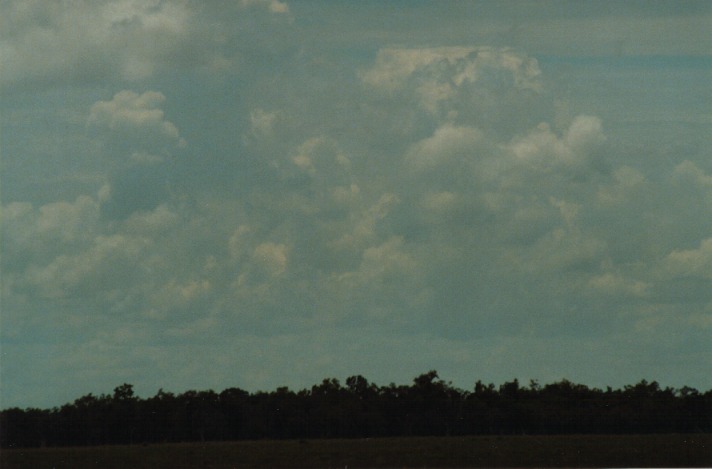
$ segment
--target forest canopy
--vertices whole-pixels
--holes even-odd
[[[564,380],[543,386],[534,380],[523,386],[517,379],[497,386],[477,381],[472,390],[459,389],[439,377],[435,370],[414,377],[412,384],[379,386],[360,375],[348,377],[344,384],[334,378],[328,378],[310,388],[297,391],[282,386],[271,392],[260,391],[251,393],[239,388],[229,388],[219,392],[190,390],[177,395],[160,389],[153,397],[141,398],[135,395],[132,385],[125,383],[116,387],[112,394],[87,395],[54,409],[11,408],[0,411],[0,443],[3,448],[17,447],[64,446],[262,439],[354,438],[409,436],[439,436],[501,434],[585,434],[712,433],[712,390],[704,392],[685,386],[681,388],[662,387],[655,381],[643,381],[617,389],[598,389]]]

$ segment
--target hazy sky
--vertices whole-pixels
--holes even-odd
[[[119,383],[132,383],[141,398],[166,390],[243,388],[250,391],[308,387],[326,378],[361,374],[378,384],[403,383],[432,368],[461,388],[472,389],[474,382],[570,380],[597,387],[630,385],[644,378],[676,387],[712,388],[712,1],[597,1],[227,1],[137,0],[48,2],[44,0],[3,0],[0,4],[0,103],[2,167],[2,265],[1,406],[56,406],[88,393],[110,393]]]

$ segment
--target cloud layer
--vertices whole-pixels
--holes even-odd
[[[432,47],[396,32],[354,43],[355,50],[313,46],[316,37],[329,31],[312,25],[309,7],[270,1],[245,1],[222,7],[178,1],[107,1],[47,7],[43,2],[9,2],[5,7],[2,42],[3,86],[21,96],[8,102],[3,126],[17,131],[4,142],[6,164],[2,209],[3,405],[54,405],[89,391],[106,391],[119,382],[133,382],[143,394],[165,389],[241,386],[251,389],[312,384],[327,376],[363,374],[378,382],[406,379],[432,367],[465,388],[477,379],[567,378],[598,386],[628,384],[644,376],[674,385],[712,386],[702,371],[709,360],[712,335],[712,204],[712,169],[709,165],[709,120],[681,129],[671,124],[661,133],[642,120],[637,127],[580,107],[593,98],[613,102],[586,61],[569,60],[559,76],[546,73],[558,68],[518,47],[450,43],[460,37],[442,33]],[[46,174],[52,160],[55,185],[31,196],[28,173]],[[571,70],[590,72],[588,96],[571,96],[579,86]],[[632,85],[624,65],[605,76],[618,88]],[[659,143],[660,138],[688,134],[686,152]],[[680,67],[693,78],[709,72],[709,60],[697,68]],[[54,124],[43,128],[39,117],[49,111]],[[34,132],[39,140],[31,146],[20,144]],[[611,28],[630,17],[609,18]],[[31,100],[39,88],[46,103]],[[678,113],[674,101],[661,111]]]

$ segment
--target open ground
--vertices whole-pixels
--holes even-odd
[[[300,468],[377,468],[406,467],[421,468],[454,467],[706,467],[712,466],[712,434],[688,435],[578,435],[556,436],[492,436],[316,440],[266,440],[233,442],[25,449],[3,450],[0,461],[4,469],[52,467],[56,469],[111,468],[213,468]]]

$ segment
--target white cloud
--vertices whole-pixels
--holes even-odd
[[[192,25],[194,14],[184,0],[168,1],[151,0],[147,1],[120,0],[114,1],[81,1],[50,5],[40,0],[7,1],[3,7],[2,34],[0,41],[0,62],[4,71],[1,83],[7,85],[40,82],[62,82],[68,80],[92,81],[120,77],[127,80],[140,80],[152,76],[159,69],[178,57],[184,62],[198,65],[211,60],[212,53],[207,54],[202,45],[195,46],[195,42],[211,43],[210,35],[205,41]]]
[[[136,22],[149,31],[162,31],[180,33],[185,30],[188,14],[184,2],[161,2],[157,0],[142,1],[130,0],[121,0],[105,4],[101,16],[108,24],[115,25]]]
[[[622,166],[615,169],[613,173],[613,180],[611,184],[603,185],[598,189],[597,198],[600,203],[605,206],[613,206],[629,202],[631,198],[639,195],[646,185],[647,181],[644,175],[638,170],[629,166]]]
[[[619,273],[607,272],[602,274],[593,276],[588,283],[589,287],[597,291],[596,293],[601,293],[609,295],[620,295],[637,297],[641,297],[649,293],[650,284],[642,281],[625,278]]]
[[[291,158],[292,162],[300,169],[312,175],[318,175],[322,177],[333,178],[337,177],[344,173],[350,163],[348,157],[338,148],[338,144],[329,138],[319,137],[314,137],[306,141],[298,147],[295,153]]]
[[[684,183],[692,183],[693,185],[707,190],[712,189],[712,176],[707,175],[702,168],[701,168],[693,162],[688,160],[686,160],[674,167],[673,177],[674,177]]]
[[[240,0],[239,4],[243,7],[259,6],[266,7],[271,13],[280,14],[285,14],[289,12],[289,8],[287,2],[281,2],[278,0]]]
[[[345,250],[358,249],[367,244],[373,242],[373,239],[376,234],[376,229],[379,222],[388,216],[400,202],[398,196],[392,193],[385,193],[372,205],[364,208],[356,207],[350,215],[350,223],[342,230],[339,238],[331,242],[330,246],[334,247],[338,250]]]
[[[279,111],[271,112],[259,108],[252,111],[250,115],[251,130],[252,134],[258,137],[265,138],[272,137],[273,135],[275,123],[279,118],[281,114]]]
[[[459,199],[458,195],[448,191],[443,191],[441,192],[429,192],[423,196],[423,208],[427,211],[437,215],[450,212],[458,205]]]
[[[74,250],[91,241],[99,229],[99,203],[88,196],[81,196],[72,202],[53,202],[34,208],[32,204],[16,202],[5,205],[2,210],[3,240],[8,249],[3,249],[3,263],[6,272],[21,269],[29,263],[45,261],[58,251]]]
[[[323,297],[318,301],[321,307],[320,314],[325,320],[358,324],[380,324],[388,326],[398,325],[409,328],[421,322],[423,307],[431,301],[431,292],[424,283],[424,271],[417,258],[411,252],[401,236],[393,236],[380,243],[366,248],[362,252],[360,261],[356,269],[343,272],[335,272],[328,276],[320,286],[319,291]],[[344,308],[343,304],[350,304],[349,308]]]
[[[412,147],[406,157],[406,164],[413,169],[420,171],[425,171],[449,162],[453,159],[472,159],[477,157],[477,150],[486,142],[483,134],[477,128],[461,127],[446,124],[436,130],[432,136],[419,142]]]
[[[673,276],[699,276],[708,279],[712,279],[712,238],[707,238],[699,242],[699,248],[675,250],[669,253],[665,259],[665,268],[668,273]]]
[[[575,152],[582,153],[587,153],[593,150],[605,141],[605,137],[602,131],[602,124],[600,118],[593,116],[580,115],[574,118],[567,131],[565,136],[566,142],[571,149]]]
[[[187,144],[174,123],[167,119],[162,108],[166,99],[162,92],[148,91],[141,94],[128,90],[115,93],[111,100],[95,102],[91,107],[87,121],[87,129],[96,146],[92,156],[95,160],[102,161],[107,169],[102,198],[102,215],[109,218],[122,219],[137,211],[150,211],[168,202],[174,192],[170,188],[170,182],[174,177],[177,166],[176,155],[185,150]]]
[[[428,113],[441,119],[487,125],[515,116],[514,121],[526,120],[533,95],[537,95],[541,88],[539,67],[536,60],[516,51],[505,48],[477,47],[443,47],[439,48],[407,49],[386,48],[379,50],[375,65],[361,73],[361,78],[364,83],[387,97],[393,98],[397,96],[415,100]],[[508,93],[502,93],[502,88],[512,90]],[[518,123],[513,121],[510,126]]]
[[[228,241],[228,248],[230,255],[233,260],[239,260],[240,257],[246,253],[249,247],[248,242],[249,244],[248,238],[252,230],[247,225],[242,225],[233,232]]]
[[[390,278],[405,277],[412,274],[418,270],[416,262],[407,254],[403,250],[403,240],[399,237],[392,237],[379,246],[369,247],[364,252],[360,272],[368,281],[378,277],[379,282],[388,282]]]
[[[588,116],[577,116],[572,122],[564,135],[560,138],[551,130],[548,124],[543,123],[524,137],[514,139],[510,147],[517,159],[533,169],[541,171],[555,170],[559,167],[577,169],[591,169],[585,167],[595,155],[595,152],[605,140],[601,127],[601,122],[599,118]]]
[[[177,314],[184,313],[190,308],[200,308],[199,301],[204,300],[206,296],[212,291],[213,287],[210,281],[206,279],[194,279],[183,282],[182,283],[175,279],[170,279],[165,284],[156,286],[155,290],[148,292],[147,296],[148,298],[144,314],[151,319],[155,319],[164,320]],[[192,328],[193,322],[186,326],[181,320],[180,325],[181,328],[185,327]],[[194,314],[194,310],[189,312]],[[200,333],[201,331],[193,331]]]
[[[3,109],[23,101],[43,113],[11,110],[2,122],[12,124],[3,192],[9,194],[2,213],[3,319],[13,337],[42,339],[57,328],[83,357],[62,350],[62,366],[78,371],[80,362],[96,368],[85,376],[116,379],[100,371],[102,364],[131,378],[135,369],[167,388],[232,385],[205,363],[229,365],[236,355],[246,357],[244,375],[271,387],[274,381],[295,379],[294,356],[325,368],[298,366],[317,380],[339,369],[394,379],[390,372],[412,366],[405,380],[429,367],[472,370],[459,375],[507,369],[507,380],[521,372],[522,351],[532,350],[525,367],[553,374],[599,367],[587,376],[616,376],[603,349],[619,349],[634,335],[636,366],[616,361],[627,373],[641,363],[641,356],[664,353],[668,326],[682,339],[708,324],[712,260],[710,234],[710,181],[705,133],[698,128],[637,122],[655,141],[638,138],[638,128],[594,116],[577,94],[582,86],[604,108],[626,105],[645,113],[635,101],[612,102],[632,86],[658,86],[654,64],[632,82],[594,61],[547,57],[541,64],[518,48],[436,45],[461,43],[450,32],[411,36],[414,7],[403,30],[384,31],[378,22],[357,27],[325,15],[344,10],[266,0],[219,3],[161,0],[52,3],[8,1],[0,33],[4,86],[18,87]],[[514,34],[498,23],[476,37],[501,45]],[[36,136],[50,142],[45,126],[63,137],[31,154],[22,145]],[[701,346],[685,345],[678,358],[704,354]],[[67,183],[78,168],[93,186]],[[56,186],[38,176],[37,168],[58,173]],[[21,87],[49,89],[30,99]],[[542,72],[565,69],[567,74],[545,77]],[[16,357],[35,347],[17,346]],[[546,361],[554,351],[566,359]],[[133,352],[116,357],[124,346]]]
[[[361,78],[368,84],[388,90],[393,90],[404,87],[410,78],[418,71],[426,71],[443,83],[449,82],[458,87],[467,81],[473,83],[480,79],[482,70],[489,68],[500,68],[511,72],[516,88],[540,88],[538,80],[541,73],[535,60],[509,49],[498,49],[487,47],[443,47],[441,48],[407,49],[386,48],[379,51],[373,68],[364,72]]]
[[[88,121],[89,125],[107,129],[123,134],[135,135],[154,134],[158,138],[162,138],[172,142],[176,145],[185,146],[185,140],[180,137],[178,129],[173,123],[164,119],[164,112],[159,108],[165,100],[165,96],[161,92],[147,91],[140,95],[132,91],[125,90],[117,93],[110,101],[98,101],[92,107]]]
[[[27,276],[30,283],[37,288],[42,296],[55,299],[99,296],[110,291],[124,288],[135,273],[135,266],[150,244],[148,240],[141,238],[132,238],[121,235],[102,236],[96,238],[88,250],[78,254],[61,254],[45,266],[33,266],[28,269]]]
[[[604,258],[606,251],[606,243],[599,239],[582,234],[577,231],[564,228],[556,228],[538,240],[519,262],[523,270],[529,272],[540,272],[552,271],[562,275],[565,271],[587,270],[593,270]]]
[[[55,202],[44,205],[39,208],[39,215],[37,219],[37,231],[43,238],[48,235],[58,237],[60,242],[70,243],[85,239],[88,234],[94,231],[98,213],[96,201],[87,196],[80,196],[73,202]]]
[[[128,219],[123,222],[123,230],[133,235],[159,235],[175,228],[180,219],[180,215],[164,204],[162,204],[150,211],[143,211],[132,214]]]
[[[270,242],[266,242],[258,245],[255,249],[253,255],[253,259],[256,264],[270,276],[276,276],[284,273],[287,267],[288,259],[288,247],[283,244],[278,244]]]

